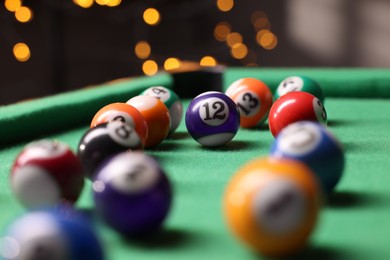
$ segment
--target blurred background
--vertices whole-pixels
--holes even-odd
[[[4,0],[0,8],[0,104],[7,104],[75,89],[119,78],[143,75],[154,75],[159,70],[175,69],[188,60],[204,66],[212,66],[219,64],[230,66],[289,67],[390,67],[390,0],[285,0],[271,1],[235,0],[46,0]]]

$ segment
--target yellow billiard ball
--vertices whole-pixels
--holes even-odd
[[[291,160],[270,158],[267,157],[253,160],[242,167],[233,177],[228,185],[224,198],[224,213],[229,227],[234,234],[249,247],[263,255],[274,256],[281,256],[293,253],[302,248],[315,226],[321,202],[321,192],[314,175],[309,168],[300,162]]]

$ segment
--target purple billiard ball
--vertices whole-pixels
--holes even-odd
[[[96,179],[93,184],[94,197],[98,215],[112,228],[125,236],[132,237],[145,236],[159,229],[162,223],[167,216],[171,207],[172,195],[171,185],[167,177],[156,160],[149,156],[141,152],[134,151],[120,153],[105,161],[97,171]]]
[[[227,143],[234,137],[238,130],[240,125],[240,115],[237,107],[233,100],[223,93],[213,91],[209,91],[201,94],[195,97],[190,104],[186,112],[185,121],[188,132],[197,142],[205,146],[212,147],[222,145]]]
[[[341,179],[344,168],[345,161],[344,154],[341,144],[331,132],[325,127],[319,123],[308,121],[301,121],[289,125],[282,130],[275,140],[271,148],[271,156],[279,158],[286,158],[301,161],[311,168],[316,175],[325,193],[328,193],[332,191],[340,180]]]

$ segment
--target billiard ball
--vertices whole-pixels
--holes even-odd
[[[272,93],[268,87],[265,83],[257,79],[251,78],[242,78],[232,83],[226,91],[226,95],[230,97],[237,105],[239,109],[241,118],[240,123],[241,127],[248,128],[257,126],[262,124],[266,119],[271,106],[273,100]]]
[[[166,175],[156,160],[144,153],[135,151],[130,153],[120,153],[105,161],[98,170],[95,181],[93,182],[94,198],[98,214],[107,225],[127,237],[134,237],[147,236],[159,229],[170,210],[172,197],[171,185]]]
[[[282,130],[275,140],[271,148],[271,156],[278,158],[288,158],[298,160],[304,163],[311,168],[318,178],[323,190],[327,193],[331,192],[339,181],[343,172],[345,162],[343,150],[340,143],[330,131],[318,123],[306,121],[302,121],[291,124]]]
[[[155,146],[159,144],[166,138],[169,133],[171,122],[169,111],[162,101],[154,97],[145,95],[139,95],[141,96],[136,96],[128,100],[126,103],[136,108],[141,114],[144,118],[146,122],[148,129],[148,136],[146,140],[145,147],[148,148]]]
[[[84,173],[88,178],[93,179],[95,174],[95,171],[104,160],[113,155],[125,151],[144,149],[142,143],[136,131],[129,125],[120,121],[112,121],[107,123],[101,124],[89,129],[83,136],[79,142],[77,155],[83,165]]]
[[[225,144],[231,140],[236,134],[240,125],[240,117],[238,109],[233,100],[223,93],[214,91],[209,91],[196,96],[189,105],[186,112],[185,119],[186,126],[189,133],[198,143],[208,147],[212,147]]]
[[[229,228],[243,243],[253,250],[267,256],[283,256],[295,253],[304,246],[308,238],[315,228],[321,203],[321,193],[315,177],[311,170],[304,164],[298,161],[267,157],[252,160],[239,169],[229,182],[224,197],[224,214]]]
[[[155,97],[161,100],[166,106],[168,108],[171,120],[171,125],[169,133],[170,135],[175,132],[175,131],[178,127],[181,121],[183,112],[183,107],[181,102],[179,98],[176,93],[172,90],[164,87],[162,86],[154,86],[147,89],[140,94],[142,95],[146,95]]]
[[[128,124],[136,131],[141,140],[144,147],[148,136],[148,127],[146,122],[141,113],[137,109],[130,105],[125,103],[117,103],[112,103],[105,106],[98,111],[93,118],[90,125],[91,128],[96,126],[100,124],[106,123],[111,121],[115,121],[119,120]]]
[[[102,247],[99,239],[87,220],[83,218],[79,214],[68,211],[64,215],[56,211],[42,210],[30,212],[16,219],[10,224],[1,240],[2,248],[0,251],[0,258],[8,260],[15,259],[33,260],[38,259],[67,260],[82,260],[89,259],[104,260],[104,255]]]
[[[307,92],[313,95],[318,98],[321,102],[322,103],[324,103],[324,97],[323,92],[319,84],[314,80],[313,79],[306,76],[290,76],[283,80],[279,85],[276,90],[275,95],[275,99],[277,99],[287,93],[295,91],[300,91]]]
[[[62,202],[74,203],[78,198],[82,190],[84,183],[84,175],[82,169],[81,163],[67,145],[59,141],[41,140],[27,145],[16,158],[11,171],[10,180],[13,191],[17,197],[25,207],[30,208],[48,207],[57,205]]]
[[[270,110],[268,120],[270,131],[275,138],[283,128],[292,123],[299,121],[311,121],[318,122],[326,126],[327,120],[327,114],[325,108],[319,99],[309,93],[297,91],[288,93],[282,96],[274,102]]]

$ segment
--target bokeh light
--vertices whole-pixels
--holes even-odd
[[[31,9],[25,6],[21,6],[15,13],[15,17],[18,21],[23,23],[28,22],[32,19],[32,13]]]
[[[158,66],[156,62],[152,60],[148,60],[144,62],[142,66],[143,73],[149,76],[151,76],[157,73],[158,71]]]
[[[248,53],[248,49],[246,45],[242,43],[238,43],[234,45],[231,50],[231,55],[236,59],[242,59],[246,57]]]
[[[149,57],[151,53],[151,48],[148,42],[144,41],[139,41],[135,46],[135,50],[134,50],[137,57],[141,59],[145,59]]]
[[[146,23],[150,25],[156,25],[160,22],[161,16],[160,18],[160,14],[157,9],[151,8],[149,8],[145,10],[143,14],[143,18],[145,22]]]
[[[228,46],[233,47],[235,45],[243,42],[243,39],[240,33],[236,32],[234,32],[230,33],[227,37],[226,41],[227,41]]]
[[[278,41],[276,35],[269,31],[270,30],[264,29],[266,30],[261,30],[257,33],[256,37],[257,43],[265,49],[267,50],[271,50],[275,48],[277,44]]]
[[[102,6],[107,5],[107,2],[108,4],[109,0],[95,0],[95,1],[97,4]]]
[[[229,23],[225,22],[221,22],[217,24],[214,30],[214,37],[219,41],[224,41],[228,38],[227,37],[231,31],[231,27]]]
[[[181,65],[181,61],[177,58],[172,57],[167,59],[166,60],[164,63],[164,69],[167,70],[171,70],[179,68]]]
[[[225,12],[227,12],[231,10],[234,6],[234,1],[232,0],[217,0],[217,7],[220,11]]]
[[[19,0],[5,0],[4,5],[7,10],[11,12],[15,12],[16,11],[22,6],[22,2]]]
[[[25,61],[29,60],[29,59],[31,55],[29,47],[24,43],[18,43],[14,45],[13,50],[14,55],[17,60],[21,62],[25,62]]]
[[[120,5],[122,1],[123,0],[109,0],[107,4],[106,5],[110,7],[115,7]]]
[[[217,62],[215,58],[211,56],[204,56],[200,61],[200,65],[203,66],[210,66],[208,67],[216,66],[217,64]]]
[[[94,4],[94,0],[73,0],[73,3],[83,8],[89,8]]]

